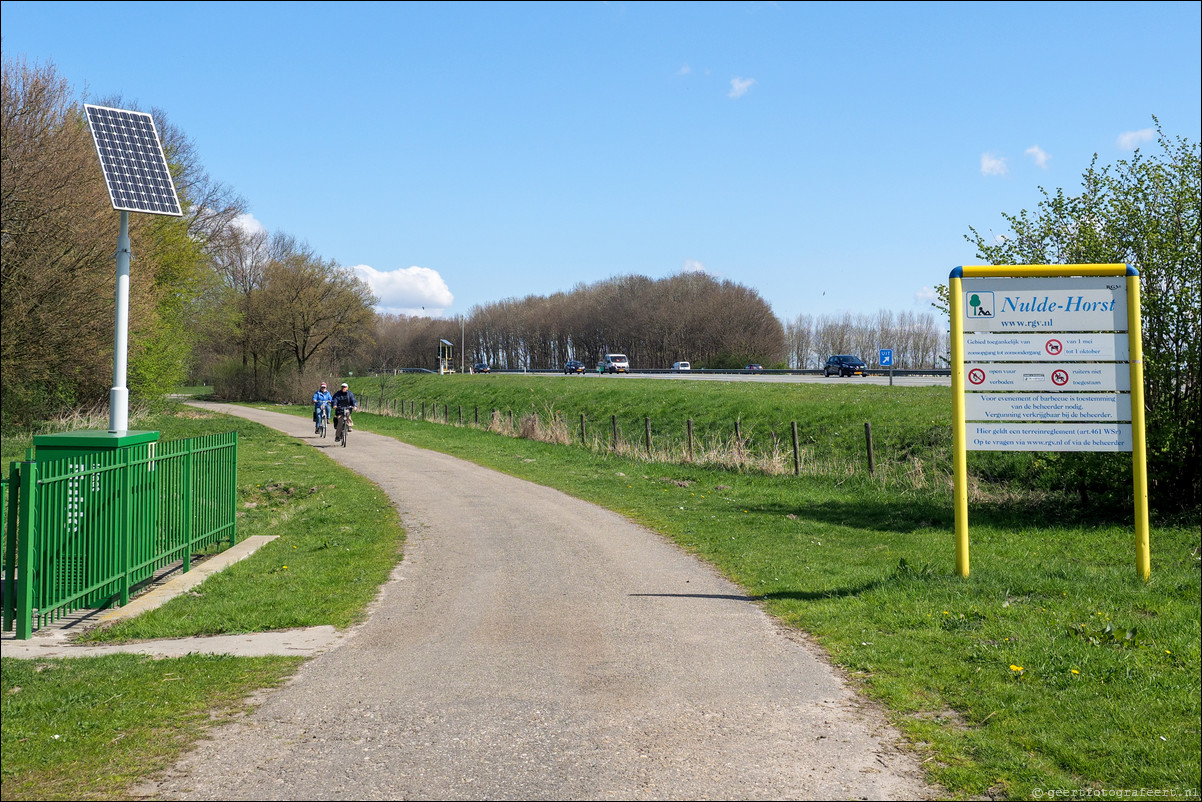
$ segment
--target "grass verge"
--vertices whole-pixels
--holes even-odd
[[[246,710],[248,697],[256,691],[281,684],[303,660],[286,657],[242,658],[194,655],[170,660],[155,660],[139,655],[115,655],[98,658],[59,660],[4,660],[0,684],[3,727],[0,734],[3,756],[0,771],[4,799],[110,799],[127,796],[126,789],[151,774],[172,764],[183,750],[212,725]]]

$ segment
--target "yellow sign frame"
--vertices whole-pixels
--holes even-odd
[[[1141,579],[1147,581],[1150,575],[1150,550],[1142,347],[1142,330],[1140,308],[1140,284],[1138,271],[1125,264],[1097,264],[1093,265],[982,265],[957,267],[949,276],[949,307],[951,327],[951,373],[954,410],[953,429],[956,561],[957,573],[966,578],[969,574],[968,495],[964,357],[964,335],[962,278],[1018,278],[1043,277],[1125,276],[1127,289],[1128,336],[1132,418],[1132,460],[1135,516],[1136,568]]]

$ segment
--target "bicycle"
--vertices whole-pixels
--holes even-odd
[[[340,441],[342,447],[346,448],[349,434],[353,427],[353,422],[351,419],[351,410],[348,408],[335,411],[335,427],[336,441]]]
[[[319,413],[318,422],[316,427],[317,433],[322,439],[326,438],[327,434],[329,419],[329,412],[328,405],[323,403],[319,409]]]

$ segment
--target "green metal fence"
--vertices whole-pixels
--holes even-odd
[[[177,563],[189,571],[193,552],[223,541],[235,543],[237,432],[174,441],[143,443],[112,451],[13,464],[4,486],[4,629],[16,628],[16,638],[29,638],[32,632],[77,610],[129,602],[130,589],[163,568]]]

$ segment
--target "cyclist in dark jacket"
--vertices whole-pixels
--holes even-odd
[[[338,392],[334,393],[332,400],[334,411],[335,438],[336,442],[340,439],[338,420],[341,415],[345,412],[358,410],[357,400],[352,392],[351,392],[347,383],[342,383]]]

